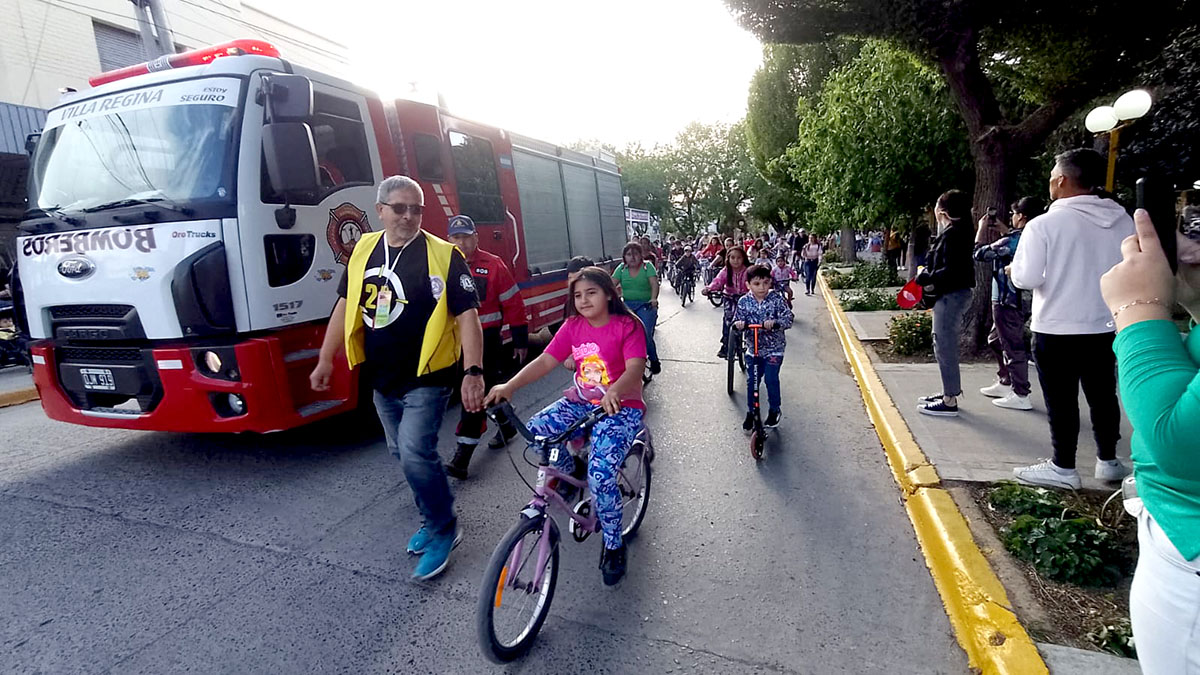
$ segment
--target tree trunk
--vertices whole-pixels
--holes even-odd
[[[845,225],[840,229],[841,241],[841,248],[842,258],[844,262],[849,263],[857,262],[857,254],[853,227]]]
[[[986,213],[989,208],[995,208],[997,214],[1005,214],[1014,189],[1016,168],[1012,152],[1013,141],[1001,128],[993,128],[991,132],[973,140],[972,151],[975,161],[976,178],[973,199],[973,217],[976,230],[979,221]],[[987,336],[992,327],[991,300],[991,263],[976,262],[975,267],[975,285],[970,306],[963,320],[962,333],[963,352],[970,354],[978,354],[987,348]]]

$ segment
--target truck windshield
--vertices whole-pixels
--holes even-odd
[[[227,201],[232,195],[234,142],[237,119],[236,114],[241,82],[233,78],[213,78],[160,85],[87,100],[52,110],[32,163],[29,206],[44,211],[71,211],[94,210],[148,201],[161,201],[178,206]]]

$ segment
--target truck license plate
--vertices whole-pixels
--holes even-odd
[[[81,368],[80,371],[82,378],[84,388],[88,390],[101,391],[116,391],[112,370],[103,368]]]

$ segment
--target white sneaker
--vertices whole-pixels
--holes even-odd
[[[1095,467],[1095,478],[1102,481],[1111,482],[1117,482],[1123,480],[1130,473],[1130,469],[1124,465],[1118,460],[1113,460],[1109,461],[1097,459]]]
[[[1028,396],[1022,396],[1013,392],[1001,398],[996,398],[992,400],[992,404],[998,407],[1017,410],[1032,410],[1033,407]]]
[[[1062,488],[1077,490],[1081,488],[1081,479],[1076,469],[1062,469],[1056,466],[1052,460],[1045,460],[1040,463],[1025,467],[1014,468],[1013,473],[1017,481],[1022,484],[1047,487]]]
[[[980,389],[980,393],[986,396],[996,398],[1006,397],[1012,393],[1012,387],[997,381],[991,385]]]

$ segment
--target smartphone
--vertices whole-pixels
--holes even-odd
[[[1160,179],[1143,176],[1136,181],[1136,195],[1137,207],[1146,210],[1150,216],[1173,274],[1178,271],[1175,204],[1175,196],[1171,185]]]

